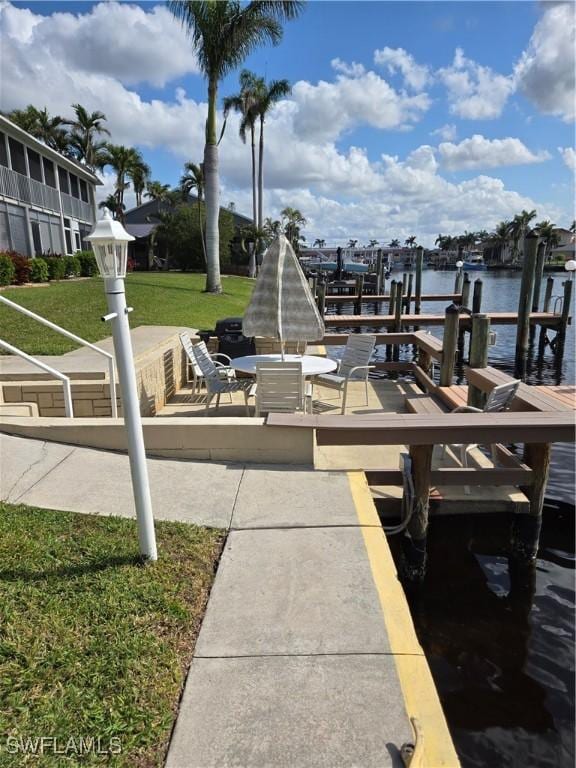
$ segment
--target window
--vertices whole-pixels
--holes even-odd
[[[51,187],[56,188],[56,181],[55,176],[54,165],[49,159],[43,158],[44,173],[45,179],[45,183]]]
[[[30,149],[27,150],[28,156],[28,160],[30,175],[31,178],[37,181],[41,182],[43,181],[40,155],[36,152]]]
[[[24,148],[22,144],[12,138],[9,138],[9,144],[12,168],[15,171],[23,175],[27,175],[26,170],[26,163],[24,153]]]
[[[72,254],[72,251],[71,232],[69,229],[65,229],[66,251],[67,254]]]
[[[80,192],[81,198],[84,202],[88,203],[89,201],[88,190],[87,184],[84,180],[80,180]]]
[[[74,174],[70,173],[69,175],[71,188],[71,193],[75,198],[79,199],[79,191],[78,178]]]
[[[40,256],[43,252],[40,231],[40,224],[36,221],[32,221],[31,226],[34,252],[36,256]]]
[[[0,132],[0,165],[3,165],[4,167],[8,167],[8,158],[6,146],[6,138],[4,134]]]
[[[66,170],[62,168],[58,167],[58,175],[61,193],[62,192],[66,194],[70,194],[70,190],[68,180],[68,174]]]
[[[80,249],[81,251],[81,242],[80,233],[77,231],[74,232],[75,244],[75,250],[79,251]]]

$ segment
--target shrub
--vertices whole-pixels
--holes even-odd
[[[24,284],[30,282],[31,260],[14,251],[10,251],[8,254],[12,261],[15,269],[15,278],[14,282],[18,285]]]
[[[98,269],[96,259],[92,251],[80,251],[75,254],[80,264],[80,275],[84,277],[90,277],[98,274]]]
[[[75,256],[68,256],[64,258],[65,266],[65,276],[69,278],[79,276],[81,272],[81,265],[79,259]]]
[[[12,260],[8,254],[4,253],[0,253],[0,286],[4,286],[9,285],[15,281],[15,268]]]
[[[49,274],[49,280],[60,280],[64,278],[66,273],[66,266],[65,257],[59,256],[51,256],[46,258]]]
[[[30,276],[32,282],[35,283],[47,282],[49,278],[49,272],[47,263],[43,258],[37,257],[32,262]]]
[[[127,272],[132,272],[135,270],[136,266],[136,262],[133,258],[129,257],[127,259]]]

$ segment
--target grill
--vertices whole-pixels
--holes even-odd
[[[242,329],[242,317],[230,317],[217,321],[213,335],[218,336],[218,352],[228,355],[232,359],[243,356],[255,354],[255,346],[254,339],[244,336]]]

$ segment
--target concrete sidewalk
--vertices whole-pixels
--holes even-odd
[[[227,528],[229,532],[188,675],[165,768],[375,768],[404,766],[399,752],[403,743],[415,741],[410,718],[416,718],[423,735],[412,765],[434,768],[459,765],[425,658],[415,635],[406,603],[363,473],[321,472],[291,467],[247,466],[154,459],[148,460],[156,517]],[[88,513],[134,516],[127,458],[119,454],[0,435],[0,498],[13,502]]]

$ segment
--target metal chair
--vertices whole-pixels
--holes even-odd
[[[180,332],[179,338],[187,359],[186,362],[186,381],[190,384],[190,373],[192,376],[192,394],[196,395],[200,393],[201,388],[204,378],[204,376],[195,358],[193,347],[189,334],[185,332]],[[199,342],[197,346],[203,346],[206,354],[210,356],[218,370],[221,378],[228,380],[235,378],[235,371],[230,366],[231,358],[223,353],[215,353],[210,355],[204,342]],[[214,358],[223,358],[227,361],[227,365]]]
[[[502,412],[509,409],[521,383],[521,380],[512,380],[512,381],[496,386],[489,394],[483,409],[480,409],[473,406],[460,406],[452,410],[451,413],[462,413],[466,412],[477,413],[489,413]],[[462,443],[464,444],[449,444],[451,447],[460,448],[460,462],[463,468],[468,466],[468,452],[478,445],[474,444]],[[496,452],[495,448],[491,444],[490,448],[493,463],[495,464],[497,460]],[[469,486],[465,486],[465,492],[469,494]],[[446,451],[446,444],[443,449],[442,456],[444,456]]]
[[[336,373],[321,374],[316,377],[316,381],[324,386],[338,389],[339,395],[342,399],[342,414],[345,414],[348,386],[351,380],[365,381],[365,393],[366,405],[368,405],[368,381],[369,371],[376,366],[369,365],[376,343],[376,336],[368,334],[350,334],[348,338],[342,359],[340,360]]]
[[[253,384],[251,380],[239,380],[222,376],[222,367],[218,367],[209,354],[204,341],[192,346],[193,355],[204,379],[206,387],[206,411],[208,411],[212,399],[216,396],[216,410],[218,410],[220,402],[220,397],[222,393],[243,392],[245,401],[246,413],[249,416],[248,398]]]
[[[262,413],[279,412],[290,413],[311,411],[312,393],[312,385],[306,382],[302,374],[302,366],[300,362],[261,362],[256,364],[255,407],[255,414],[258,418]]]

